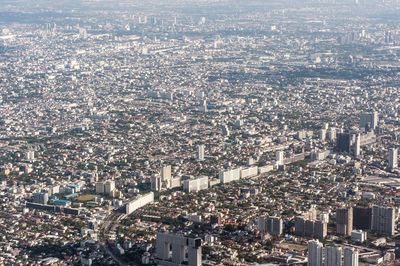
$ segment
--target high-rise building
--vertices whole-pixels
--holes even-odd
[[[369,129],[374,129],[377,127],[378,121],[378,113],[375,111],[371,113],[365,113],[360,115],[360,128],[367,129],[365,130],[369,131]]]
[[[338,133],[336,139],[336,148],[335,146],[336,151],[341,152],[345,152],[350,153],[351,147],[351,142],[352,138],[350,133]]]
[[[361,138],[360,134],[357,134],[356,139],[354,145],[354,156],[356,157],[360,156],[361,150]]]
[[[390,169],[394,169],[398,167],[398,152],[397,148],[392,148],[391,150],[390,148],[389,155],[389,167]]]
[[[201,249],[202,242],[200,238],[189,238],[181,235],[177,235],[166,233],[158,233],[156,241],[156,254],[159,260],[165,261],[170,265],[182,265],[186,257],[188,258],[188,265],[193,266],[201,266],[202,247]],[[159,264],[164,265],[163,262]]]
[[[283,222],[281,218],[279,217],[275,217],[271,216],[269,217],[261,216],[263,217],[259,217],[258,224],[259,230],[264,233],[268,233],[274,235],[278,235],[282,234],[283,230]]]
[[[204,154],[205,146],[203,145],[199,145],[198,148],[197,160],[199,161],[203,161],[204,159]]]
[[[327,130],[325,129],[321,129],[319,132],[319,138],[321,141],[325,141],[326,139],[326,134]]]
[[[350,206],[350,208],[338,209],[336,213],[336,230],[337,234],[345,235],[350,236],[353,229],[353,210]]]
[[[224,125],[222,128],[222,132],[223,136],[229,136],[230,134],[230,133],[229,129],[227,125]]]
[[[97,182],[96,185],[96,193],[99,194],[103,194],[104,192],[104,183],[102,182]]]
[[[110,194],[115,188],[115,182],[112,180],[107,180],[104,184],[104,193],[106,194]]]
[[[312,240],[308,242],[308,266],[322,266],[323,264],[323,259],[322,261],[323,255],[323,244],[321,243],[317,240]]]
[[[172,176],[171,175],[171,165],[165,165],[167,166],[163,166],[161,171],[161,175],[162,181],[170,180]]]
[[[299,236],[311,237],[312,238],[322,239],[326,237],[327,233],[327,223],[323,221],[321,221],[307,220],[301,217],[297,217],[295,220],[295,234]]]
[[[315,221],[314,224],[314,230],[313,237],[318,239],[322,239],[326,237],[327,235],[327,222],[321,221]]]
[[[325,266],[341,266],[342,264],[342,248],[340,247],[332,246],[329,246],[325,247]]]
[[[35,193],[34,194],[33,200],[35,203],[46,204],[47,204],[49,198],[49,194],[46,192],[37,192]]]
[[[278,165],[283,165],[284,161],[284,152],[282,151],[277,151],[276,154],[276,160]]]
[[[394,234],[395,222],[395,211],[393,207],[375,206],[373,206],[372,211],[372,230],[385,233],[392,235]]]
[[[358,266],[359,256],[358,250],[357,250],[354,248],[345,248],[344,251],[344,262],[343,266]]]
[[[336,129],[334,128],[330,128],[327,134],[327,138],[332,141],[335,141],[336,139]]]
[[[355,207],[354,209],[353,207],[353,227],[357,229],[368,230],[372,229],[371,228],[372,212],[372,208]]]
[[[161,191],[162,187],[162,182],[161,177],[157,176],[153,176],[151,179],[151,190],[156,191]]]

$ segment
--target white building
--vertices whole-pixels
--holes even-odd
[[[319,132],[319,138],[321,141],[325,141],[326,139],[326,129],[321,129]]]
[[[278,165],[283,165],[284,163],[284,152],[282,151],[277,151],[276,154],[276,160]]]
[[[240,174],[241,178],[248,178],[253,177],[258,175],[258,166],[253,166],[255,167],[250,167],[245,169],[241,169]]]
[[[152,192],[149,193],[141,196],[133,200],[126,204],[126,214],[130,214],[136,210],[154,201],[154,193]]]
[[[208,189],[209,185],[209,177],[205,176],[203,176],[196,179],[186,180],[183,181],[183,189],[188,192],[197,192],[201,190]]]
[[[233,169],[224,171],[221,170],[219,173],[219,178],[221,183],[223,184],[239,180],[240,178],[240,172],[241,168],[237,168]]]
[[[358,266],[359,256],[358,250],[357,250],[353,248],[348,248],[344,249],[344,266]]]
[[[365,241],[366,241],[367,237],[367,232],[360,230],[353,230],[351,233],[351,240],[356,241],[361,243]]]
[[[342,249],[341,247],[331,246],[327,246],[325,249],[325,266],[341,266],[342,264],[342,260],[341,262],[342,256]]]
[[[204,154],[205,146],[203,145],[199,145],[198,148],[197,160],[199,161],[203,161],[204,159]]]
[[[397,148],[392,148],[391,150],[390,148],[389,155],[389,167],[390,169],[394,169],[398,167],[398,152]]]
[[[115,182],[112,180],[107,180],[104,184],[104,194],[108,194],[107,195],[111,193],[115,188]]]
[[[312,240],[308,242],[308,266],[322,266],[323,264],[322,258],[323,250],[323,244],[321,243],[317,240]]]

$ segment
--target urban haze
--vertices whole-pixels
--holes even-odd
[[[400,171],[398,160],[400,139],[400,0],[53,0],[0,0],[0,265],[162,265],[166,266],[261,265],[357,266],[370,265],[400,265]]]

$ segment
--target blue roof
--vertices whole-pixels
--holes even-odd
[[[53,204],[58,205],[66,205],[70,203],[70,201],[66,200],[57,200],[53,201]]]
[[[78,197],[80,195],[78,193],[72,193],[74,194],[70,194],[63,197],[67,199]]]

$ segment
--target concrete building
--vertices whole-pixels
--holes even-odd
[[[248,178],[253,177],[258,175],[258,166],[255,166],[251,167],[243,169],[240,170],[240,177],[243,178]]]
[[[327,136],[328,140],[333,141],[337,140],[336,139],[336,129],[334,128],[330,128],[328,131]]]
[[[104,194],[104,183],[102,182],[97,182],[96,185],[96,193],[99,194]]]
[[[203,161],[204,160],[204,156],[205,146],[203,145],[199,145],[198,148],[197,160],[199,161]]]
[[[284,152],[282,151],[277,151],[276,154],[276,161],[278,165],[283,165],[284,161]]]
[[[345,248],[344,251],[344,262],[343,266],[358,266],[359,256],[359,251],[353,248]]]
[[[367,232],[360,230],[353,230],[351,233],[351,240],[362,243],[366,241],[367,237]]]
[[[352,231],[353,231],[353,210],[350,206],[350,208],[338,209],[336,213],[336,232],[337,234],[350,236]]]
[[[396,169],[398,166],[398,152],[397,148],[392,148],[391,150],[390,148],[389,155],[389,168],[392,169]]]
[[[365,129],[374,129],[377,127],[378,121],[378,113],[375,111],[371,113],[365,113],[360,115],[360,128]]]
[[[270,217],[261,216],[263,217],[259,217],[258,224],[259,230],[264,233],[268,233],[272,235],[278,235],[282,234],[283,230],[283,220],[279,217],[268,216]]]
[[[156,241],[156,254],[158,259],[157,262],[158,265],[167,265],[176,266],[180,265],[184,263],[186,259],[186,249],[187,251],[187,265],[192,266],[198,266],[202,264],[201,261],[202,251],[200,238],[191,238],[180,235],[176,235],[168,233],[158,233]]]
[[[308,266],[322,266],[323,264],[323,244],[321,243],[317,240],[312,240],[308,242]]]
[[[341,266],[342,264],[342,248],[340,247],[332,246],[329,246],[325,247],[325,266]]]
[[[49,194],[46,192],[38,192],[34,193],[33,201],[36,203],[44,204],[48,204],[47,203],[49,199]]]
[[[227,125],[223,125],[222,130],[223,137],[224,136],[230,136],[230,132],[228,126]]]
[[[170,180],[172,176],[171,173],[171,165],[165,165],[167,166],[163,166],[161,171],[161,175],[162,181]]]
[[[386,234],[392,235],[394,234],[395,224],[395,209],[391,207],[375,206],[373,206],[372,211],[372,230],[379,232],[388,233]]]
[[[322,221],[308,220],[305,219],[301,217],[299,217],[295,219],[295,235],[308,237],[313,238],[321,239],[326,237],[327,233],[327,223]]]
[[[127,203],[125,207],[125,213],[129,215],[130,214],[136,210],[154,201],[154,193],[152,192],[149,193],[141,196]]]
[[[357,133],[356,138],[354,145],[354,156],[356,157],[360,156],[361,152],[361,138],[359,133],[358,135]]]
[[[228,183],[234,181],[236,181],[240,179],[240,176],[241,168],[237,168],[233,169],[224,171],[221,170],[219,173],[219,178],[221,183],[223,184]]]
[[[105,194],[109,195],[115,188],[115,182],[112,180],[107,180],[104,184],[104,194]]]
[[[326,139],[327,130],[323,128],[323,130],[322,128],[319,132],[319,138],[321,141],[325,141]]]
[[[183,183],[183,187],[184,191],[191,192],[197,192],[201,190],[208,189],[209,185],[209,178],[206,176],[201,176],[201,177],[194,179],[188,180],[184,180]]]
[[[357,229],[367,230],[371,229],[372,212],[372,208],[354,207],[353,210],[353,227]]]
[[[338,133],[336,139],[336,143],[335,150],[339,152],[345,152],[350,153],[352,143],[351,141],[352,139],[351,134],[347,133]]]
[[[151,190],[154,191],[161,191],[162,189],[162,181],[161,177],[157,176],[153,176],[151,179]]]

